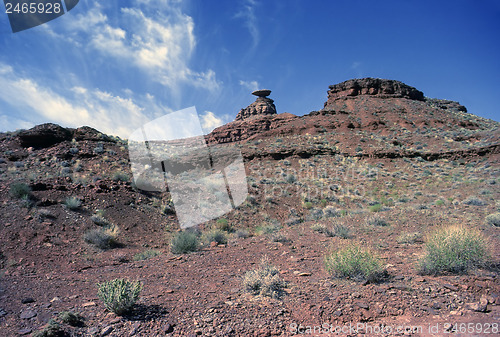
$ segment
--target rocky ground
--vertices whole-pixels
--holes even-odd
[[[247,201],[225,216],[232,230],[224,244],[205,242],[198,251],[187,254],[172,254],[169,240],[180,229],[167,193],[140,191],[132,182],[126,141],[87,128],[67,129],[52,125],[0,135],[0,336],[29,335],[44,328],[49,320],[68,310],[84,317],[83,326],[60,325],[69,336],[290,336],[296,334],[316,336],[411,336],[492,336],[500,324],[499,227],[486,221],[486,217],[500,210],[500,142],[499,123],[472,115],[456,102],[425,98],[419,91],[396,81],[364,79],[331,86],[325,109],[301,117],[287,114],[252,115],[214,130],[206,139],[212,144],[238,146],[244,156],[249,192]],[[487,265],[464,274],[422,275],[418,267],[429,234],[439,227],[459,224],[479,230],[489,242],[491,257]],[[354,241],[373,250],[383,263],[385,277],[377,283],[331,277],[325,268],[324,258],[329,251]],[[143,282],[141,298],[132,312],[122,317],[108,312],[97,296],[97,283],[123,277]],[[267,256],[287,285],[280,299],[247,293],[242,281],[247,272],[257,268],[263,256]],[[84,234],[99,227],[92,219],[98,213],[115,226],[118,245],[105,251],[85,242]],[[10,193],[14,182],[23,182],[31,188],[31,198],[19,199]],[[328,236],[317,230],[322,225],[328,228],[342,226],[345,235]],[[73,196],[82,203],[70,210],[67,199]],[[204,233],[217,224],[215,219],[199,227]],[[151,253],[149,258],[140,259],[143,252]]]

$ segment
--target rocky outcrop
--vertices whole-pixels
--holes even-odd
[[[290,122],[299,118],[299,117],[289,113],[283,113],[281,114],[265,116],[260,116],[260,118],[253,118],[242,120],[236,120],[213,130],[211,133],[206,136],[206,141],[210,144],[230,143],[252,138],[258,135],[263,136],[266,132],[278,129],[286,125]]]
[[[84,126],[78,128],[73,131],[73,136],[75,140],[79,141],[83,140],[96,141],[110,141],[110,137],[102,133],[95,129],[88,126]]]
[[[432,107],[436,107],[441,109],[446,110],[453,112],[467,112],[467,111],[466,107],[462,105],[455,101],[439,99],[431,98],[426,98],[426,102]]]
[[[339,99],[341,101],[359,96],[368,96],[380,98],[405,98],[413,100],[423,101],[425,99],[423,93],[415,88],[407,85],[399,81],[374,78],[365,78],[361,79],[353,79],[337,84],[329,86],[328,99],[324,106],[324,110],[330,110],[332,107],[337,109]]]
[[[236,117],[235,121],[240,121],[257,117],[272,115],[276,115],[277,113],[275,105],[273,100],[267,97],[272,91],[267,89],[256,90],[257,91],[252,92],[253,95],[258,96],[255,102],[254,102],[247,107],[240,110]]]
[[[44,148],[49,147],[60,142],[72,139],[73,135],[71,131],[56,124],[50,123],[38,125],[28,130],[21,131],[18,135],[20,142],[23,147]]]

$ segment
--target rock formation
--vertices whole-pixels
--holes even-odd
[[[361,79],[353,79],[337,84],[329,86],[328,99],[323,110],[338,110],[338,101],[344,101],[359,96],[367,96],[381,98],[405,98],[413,100],[423,101],[425,99],[423,93],[415,88],[407,85],[399,81],[374,78],[365,78]]]
[[[275,115],[277,114],[275,105],[273,100],[267,97],[271,92],[271,90],[265,89],[253,91],[252,94],[258,97],[256,101],[251,104],[247,107],[241,110],[237,115],[235,120],[238,121],[246,120],[246,119],[258,117],[269,115]]]
[[[48,147],[63,141],[72,139],[72,132],[68,129],[52,123],[47,123],[45,124],[38,125],[28,130],[24,130],[19,133],[19,138],[22,146],[25,147],[43,148]]]

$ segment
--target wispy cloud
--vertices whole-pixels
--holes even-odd
[[[241,10],[236,13],[235,18],[243,18],[245,27],[248,29],[250,34],[252,38],[254,48],[259,44],[260,40],[260,32],[258,26],[257,17],[255,14],[255,10],[258,3],[256,0],[244,0]]]
[[[252,91],[258,90],[259,88],[260,87],[258,82],[254,80],[255,81],[248,81],[240,80],[239,83],[240,85],[249,90]]]
[[[148,73],[153,80],[174,89],[183,84],[214,91],[219,89],[220,85],[213,70],[196,71],[190,68],[189,61],[196,45],[193,19],[181,11],[179,1],[162,2],[158,1],[136,0],[134,7],[123,7],[117,14],[117,18],[112,21],[108,18],[102,5],[96,1],[92,2],[91,8],[87,11],[74,17],[67,21],[66,28],[69,32],[68,40],[78,45],[94,50],[107,57],[111,57],[125,66],[132,66]],[[150,2],[157,2],[162,10],[157,10],[156,3],[154,7]],[[50,35],[55,35],[50,30]]]

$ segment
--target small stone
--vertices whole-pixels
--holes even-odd
[[[455,286],[450,284],[443,284],[443,288],[444,287],[450,290],[455,291],[455,292],[459,290],[458,287]]]
[[[84,307],[95,306],[96,304],[95,302],[91,301],[92,302],[87,302],[83,304],[82,303],[82,307]]]
[[[487,310],[488,301],[487,298],[483,297],[482,296],[479,302],[472,303],[468,303],[467,306],[470,309],[477,312],[486,312]]]
[[[30,319],[37,316],[37,312],[32,310],[21,311],[20,318],[23,319]]]
[[[337,316],[338,317],[342,316],[342,310],[336,310],[333,314],[333,316]]]
[[[309,276],[313,275],[309,272],[302,272],[297,275],[298,276]]]
[[[163,331],[168,334],[173,332],[174,330],[174,326],[172,324],[168,323],[167,322],[163,328]]]
[[[106,336],[110,334],[114,329],[112,326],[107,326],[101,330],[101,336]]]
[[[21,303],[26,304],[35,302],[35,300],[33,298],[29,297],[25,298],[24,297],[21,301]]]
[[[27,335],[31,333],[32,331],[33,330],[29,328],[25,328],[18,331],[19,336],[20,335]]]
[[[356,302],[356,305],[361,308],[364,309],[368,310],[369,309],[369,305],[365,302],[358,302],[360,301]]]
[[[0,308],[0,318],[6,316],[7,314],[7,313],[4,309]]]
[[[441,304],[438,302],[434,302],[433,304],[432,302],[431,308],[435,309],[436,310],[442,309],[441,308]]]

